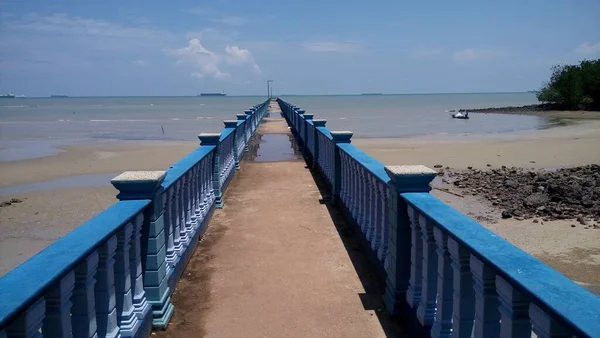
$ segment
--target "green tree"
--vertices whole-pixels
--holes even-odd
[[[538,92],[537,97],[541,102],[549,103],[563,109],[588,109],[600,106],[600,59],[591,61],[587,60],[582,61],[579,65],[557,65],[552,68],[552,74],[548,83]]]

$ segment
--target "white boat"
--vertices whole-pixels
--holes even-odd
[[[469,119],[468,112],[458,112],[455,110],[445,110],[453,117],[451,118],[462,119]]]

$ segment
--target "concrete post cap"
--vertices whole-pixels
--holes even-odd
[[[307,111],[304,109],[298,109],[297,112],[299,114],[303,114]]]
[[[350,139],[353,135],[353,132],[349,131],[333,131],[329,132],[331,133],[334,143],[351,143]]]
[[[396,166],[386,166],[385,169],[393,184],[399,192],[428,192],[431,190],[430,183],[436,177],[437,173],[436,171],[423,165],[400,165]]]
[[[237,127],[238,121],[239,120],[224,120],[223,122],[226,128],[233,128]]]
[[[219,141],[221,134],[222,133],[202,133],[198,135],[198,137],[201,143],[201,145],[217,145]]]
[[[247,119],[247,115],[245,114],[236,114],[237,120],[245,120]]]
[[[316,127],[324,127],[326,124],[327,120],[325,119],[313,119],[313,125]]]
[[[160,187],[166,176],[166,171],[126,171],[112,179],[111,183],[119,192],[117,198],[122,199],[127,198],[131,199],[136,198],[151,198]]]
[[[314,114],[306,114],[305,112],[304,117],[306,120],[312,120],[314,116]]]
[[[251,110],[245,110],[244,113],[248,115],[250,115],[254,112]]]

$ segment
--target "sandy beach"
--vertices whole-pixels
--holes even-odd
[[[552,168],[600,163],[600,121],[589,121],[578,124],[535,131],[504,133],[493,135],[447,136],[428,136],[409,138],[383,139],[353,139],[353,143],[386,165],[401,164],[422,164],[432,167],[437,164],[458,169],[465,169],[470,166],[477,168],[486,168],[489,163],[492,167],[511,166],[533,168]]]
[[[475,168],[499,167],[503,165],[530,168],[555,168],[600,163],[600,121],[589,121],[568,126],[542,130],[482,136],[438,136],[391,139],[354,139],[353,143],[385,164],[424,164],[431,167],[438,164],[458,170],[471,166]],[[0,276],[15,267],[61,236],[98,213],[115,201],[116,192],[107,179],[104,184],[89,186],[83,185],[66,188],[56,188],[0,196],[0,201],[7,201],[14,198],[23,201],[0,207]],[[435,195],[515,244],[592,290],[600,293],[600,276],[597,272],[600,265],[600,230],[571,227],[572,220],[555,221],[535,225],[530,221],[500,220],[500,212],[476,197],[461,198],[435,189]],[[196,142],[109,142],[92,145],[64,147],[63,153],[41,158],[0,163],[0,188],[4,188],[82,175],[97,174],[116,174],[128,170],[163,170],[198,146]],[[497,221],[489,222],[490,216]]]
[[[580,124],[543,130],[515,133],[510,133],[481,137],[424,137],[401,139],[357,139],[352,142],[369,154],[387,165],[406,164],[423,164],[432,168],[437,164],[457,170],[472,168],[477,169],[498,168],[502,165],[536,169],[550,169],[600,163],[600,121],[588,121]],[[574,220],[558,220],[540,223],[534,223],[530,220],[501,219],[501,211],[480,197],[465,195],[460,197],[434,188],[432,194],[472,218],[517,246],[535,256],[554,268],[596,293],[600,295],[600,229],[588,228],[579,224]],[[442,183],[439,178],[434,181],[434,187],[460,193],[453,186]]]
[[[26,185],[35,187],[35,183],[64,178],[69,179],[79,175],[104,174],[103,182],[87,182],[79,180],[75,185],[65,189],[60,187],[0,196],[0,203],[14,199],[21,201],[0,207],[0,275],[4,274],[74,228],[97,214],[116,201],[117,192],[110,184],[110,177],[127,170],[164,170],[198,146],[197,142],[120,142],[108,142],[95,145],[65,147],[61,153],[51,156],[33,159],[0,163],[0,191],[6,187],[21,187]]]

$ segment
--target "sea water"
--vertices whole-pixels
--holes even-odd
[[[32,147],[40,151],[39,143],[43,140],[46,154],[61,145],[77,142],[96,142],[100,140],[118,140],[123,141],[148,140],[195,141],[200,132],[219,132],[223,127],[223,119],[237,119],[235,115],[266,98],[248,96],[243,97],[85,97],[63,98],[24,98],[0,99],[0,161],[16,159]],[[493,93],[489,94],[427,94],[413,95],[281,96],[286,100],[305,109],[317,118],[328,119],[327,126],[333,130],[350,130],[359,138],[392,138],[422,135],[465,135],[498,133],[546,128],[555,122],[542,117],[492,114],[472,114],[469,120],[452,119],[445,111],[449,109],[515,106],[538,103],[534,93]]]

